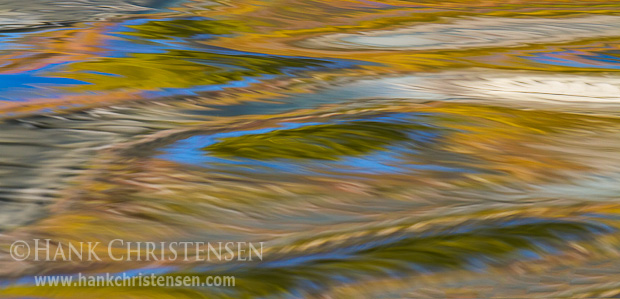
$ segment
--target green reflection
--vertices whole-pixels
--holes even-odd
[[[123,32],[124,35],[133,36],[148,39],[158,39],[169,40],[178,37],[184,38],[194,36],[200,34],[205,34],[218,35],[231,34],[237,32],[247,31],[248,27],[242,22],[234,20],[219,20],[201,19],[197,20],[179,19],[173,20],[168,20],[150,21],[143,24],[126,26],[126,27],[135,30],[131,32]]]
[[[245,77],[254,77],[264,75],[281,75],[284,68],[290,68],[315,67],[324,65],[328,62],[311,59],[272,57],[274,56],[232,55],[220,54],[190,50],[170,50],[164,53],[140,53],[132,54],[128,57],[112,57],[102,58],[98,60],[73,63],[68,68],[72,73],[67,74],[63,73],[63,77],[85,81],[92,84],[72,87],[71,90],[82,91],[86,90],[93,91],[129,89],[136,90],[157,90],[165,88],[185,88],[197,86],[222,84],[241,80]]]
[[[203,282],[209,275],[235,276],[235,287],[214,287],[204,288],[180,287],[75,287],[53,288],[54,293],[61,298],[79,296],[86,293],[93,298],[122,293],[128,296],[147,296],[151,298],[250,298],[288,294],[302,288],[307,292],[314,290],[318,291],[342,283],[339,279],[345,279],[350,282],[358,282],[387,275],[412,275],[422,269],[437,270],[462,269],[476,260],[482,261],[486,264],[500,263],[520,257],[518,251],[527,250],[538,253],[545,253],[549,247],[559,248],[569,239],[574,241],[587,240],[596,234],[609,232],[608,228],[598,224],[575,221],[542,219],[538,222],[504,226],[500,223],[487,223],[465,232],[439,233],[423,236],[410,236],[398,241],[353,252],[345,256],[315,253],[318,258],[286,263],[287,259],[293,259],[293,256],[283,257],[266,257],[263,263],[274,262],[280,259],[285,263],[279,266],[248,262],[234,265],[230,269],[207,271],[183,271],[162,276],[199,276]],[[13,286],[1,290],[0,294],[7,296],[38,296],[51,291],[52,287]]]
[[[393,143],[410,140],[408,131],[415,130],[430,130],[430,128],[414,124],[404,124],[369,121],[357,121],[353,123],[317,125],[294,129],[278,130],[262,134],[250,134],[237,137],[224,138],[219,142],[202,149],[211,152],[214,156],[227,157],[237,157],[263,160],[283,158],[295,159],[337,160],[341,157],[363,155],[372,151],[381,150]]]
[[[253,296],[266,296],[286,290],[290,291],[308,284],[325,287],[334,283],[334,279],[325,279],[326,276],[352,279],[356,280],[362,277],[383,276],[387,273],[408,273],[421,268],[435,270],[462,269],[476,260],[492,263],[520,257],[518,251],[527,250],[538,253],[544,253],[550,247],[560,247],[568,240],[583,240],[596,234],[608,232],[607,228],[598,224],[570,221],[543,220],[539,222],[497,227],[492,223],[488,226],[481,226],[467,232],[411,237],[395,242],[359,251],[346,258],[333,258],[327,257],[292,266],[269,268],[258,267],[227,274],[235,274],[238,284]]]

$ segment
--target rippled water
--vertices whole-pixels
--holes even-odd
[[[369,1],[283,0],[199,1],[0,1],[0,296],[10,298],[427,298],[568,298],[615,297],[620,291],[620,83],[620,1]],[[18,262],[8,255],[12,241],[47,238],[60,242],[150,241],[265,242],[264,260],[249,262],[136,261],[119,263],[105,258],[99,262]],[[135,271],[165,275],[235,275],[236,288],[156,287],[37,287],[31,282],[34,275],[124,273]]]

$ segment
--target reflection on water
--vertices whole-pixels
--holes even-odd
[[[611,297],[620,293],[620,241],[617,197],[620,191],[620,98],[618,14],[620,3],[613,1],[510,1],[305,1],[76,1],[54,2],[29,0],[28,7],[0,1],[0,276],[2,297],[33,298],[96,298],[125,296],[132,298],[470,298]],[[114,262],[101,249],[102,262],[18,262],[8,255],[13,240],[38,238],[62,242],[159,241],[265,242],[264,260],[249,262],[146,261]],[[33,286],[34,274],[133,273],[137,271],[162,275],[235,275],[236,288],[144,287],[59,288]]]
[[[516,46],[524,44],[539,43],[550,43],[600,37],[614,37],[619,27],[619,18],[615,16],[596,16],[589,17],[562,19],[538,19],[496,18],[458,19],[452,24],[439,24],[417,25],[409,28],[381,31],[363,32],[359,34],[352,34],[328,35],[304,41],[302,46],[363,50],[377,49],[382,50],[466,49],[471,48]],[[515,26],[519,26],[519,30],[514,30]]]
[[[58,27],[77,22],[93,20],[129,13],[152,12],[159,10],[165,9],[177,1],[147,0],[111,0],[60,1],[62,2],[47,0],[30,0],[24,3],[20,3],[9,0],[0,0],[0,11],[2,11],[0,18],[0,30],[7,31],[16,30],[21,30],[35,28]]]

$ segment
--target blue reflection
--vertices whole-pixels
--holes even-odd
[[[178,141],[171,145],[162,149],[162,153],[159,158],[179,163],[196,165],[225,170],[230,169],[241,169],[246,172],[253,173],[270,172],[274,171],[297,174],[315,174],[319,172],[323,175],[334,175],[341,176],[386,173],[402,173],[414,171],[428,171],[458,173],[478,173],[476,168],[454,166],[448,161],[419,161],[414,157],[421,155],[421,151],[430,150],[440,141],[445,132],[438,130],[426,130],[433,128],[426,118],[428,113],[413,114],[407,113],[394,113],[389,115],[375,116],[370,116],[359,119],[348,119],[325,122],[291,123],[281,123],[279,127],[274,127],[243,131],[220,132],[209,135],[197,135]],[[412,122],[421,126],[420,130],[411,130],[407,132],[409,141],[396,143],[383,149],[372,152],[362,156],[343,156],[337,161],[324,160],[319,161],[313,160],[306,161],[286,159],[260,160],[237,157],[216,157],[203,149],[218,142],[222,139],[268,133],[281,130],[287,130],[319,125],[353,123],[358,121],[372,121],[390,123]]]
[[[522,57],[539,63],[562,66],[581,68],[619,69],[620,69],[620,57],[609,55],[612,54],[617,54],[612,51],[608,52],[601,52],[599,53],[595,52],[586,54],[579,51],[563,51],[559,52],[538,53],[533,57],[528,57],[522,56]],[[574,57],[578,57],[581,61],[576,61]],[[565,58],[557,56],[565,56]],[[591,63],[587,62],[591,60]]]

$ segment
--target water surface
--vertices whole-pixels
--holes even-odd
[[[50,1],[28,0],[28,6],[0,0],[0,295],[10,298],[105,298],[121,296],[136,298],[501,298],[613,297],[620,293],[620,244],[618,195],[620,191],[620,67],[619,3],[615,1],[333,1]],[[7,254],[13,240],[38,238],[66,242],[153,241],[265,242],[264,260],[249,263],[161,262],[17,262]],[[33,286],[33,275],[122,273],[138,271],[160,275],[235,275],[236,288],[131,287],[63,288]]]

